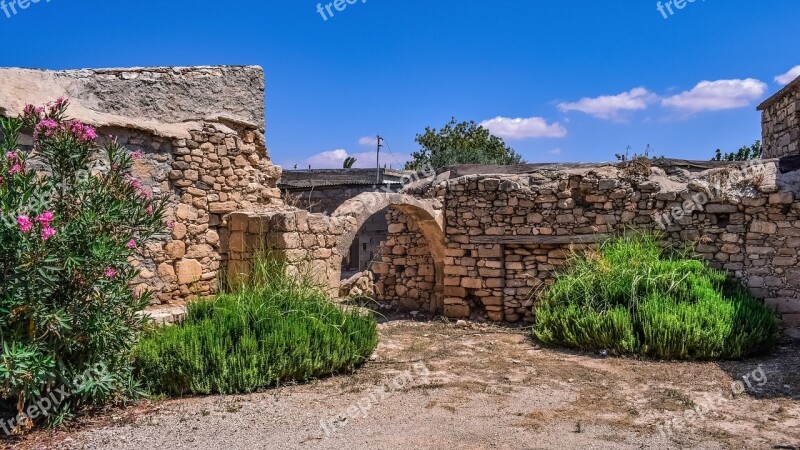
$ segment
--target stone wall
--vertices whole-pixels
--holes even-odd
[[[260,251],[269,251],[269,256],[285,261],[290,274],[300,277],[307,277],[316,284],[330,287],[332,295],[338,295],[340,272],[342,256],[337,247],[344,232],[357,226],[353,218],[330,217],[326,215],[310,213],[299,209],[285,208],[279,211],[259,212],[235,212],[229,216],[229,228],[230,232],[227,274],[229,283],[236,284],[247,279],[250,275],[254,256]]]
[[[113,135],[131,151],[141,150],[143,158],[134,162],[133,175],[141,181],[144,189],[154,193],[168,195],[171,201],[164,233],[147,244],[133,264],[140,269],[139,288],[155,291],[154,299],[161,304],[181,304],[187,300],[214,293],[217,289],[217,273],[225,260],[228,246],[227,217],[234,210],[250,210],[283,205],[276,184],[281,168],[272,165],[268,157],[264,137],[264,76],[260,67],[196,67],[192,68],[143,68],[64,71],[58,72],[21,69],[0,69],[3,88],[0,92],[0,114],[8,116],[18,115],[26,103],[43,104],[65,96],[71,103],[68,113],[71,117],[95,126],[101,136]]]
[[[763,103],[759,108],[762,112],[762,136],[763,154],[765,158],[779,158],[796,155],[800,155],[800,77],[782,90]]]
[[[158,303],[175,304],[217,292],[220,272],[227,260],[229,280],[236,282],[249,274],[254,250],[264,245],[286,260],[293,274],[309,274],[338,294],[342,260],[361,229],[386,215],[389,232],[374,271],[380,276],[376,286],[380,299],[404,308],[437,312],[453,318],[469,317],[512,322],[534,320],[536,296],[565,265],[570,252],[593,245],[608,236],[631,228],[664,230],[667,242],[680,247],[690,245],[713,266],[725,269],[777,310],[789,327],[800,327],[800,200],[800,158],[765,161],[757,167],[733,163],[637,160],[623,164],[548,165],[504,167],[461,166],[408,186],[403,193],[363,193],[339,206],[331,216],[286,207],[276,186],[282,171],[269,161],[264,135],[264,74],[258,67],[202,67],[111,69],[56,72],[1,68],[0,115],[18,115],[26,103],[43,104],[62,96],[71,99],[70,116],[97,127],[102,135],[113,134],[132,151],[139,150],[145,156],[134,164],[134,174],[148,191],[170,196],[169,229],[146,246],[132,263],[140,269],[139,288],[155,290]],[[764,104],[765,153],[773,157],[798,153],[799,79]]]
[[[392,224],[388,228],[390,235],[381,246],[380,262],[372,263],[371,271],[379,276],[379,280],[376,284],[376,292],[380,300],[402,309],[432,312],[438,312],[434,294],[435,280],[435,270],[430,247],[414,219],[399,211],[391,209],[386,213],[386,220]]]
[[[170,239],[160,248],[145,257],[157,264],[156,281],[162,284],[160,298],[164,303],[176,300],[190,300],[198,296],[207,296],[217,291],[216,275],[226,257],[228,249],[227,217],[233,211],[254,209],[275,203],[280,194],[274,187],[276,173],[269,164],[263,143],[257,141],[258,131],[242,127],[237,130],[216,124],[207,124],[203,130],[191,130],[191,139],[177,140],[172,143],[169,177],[170,190],[175,201],[174,206],[167,214],[172,228]],[[142,173],[142,179],[149,179],[148,174]]]
[[[480,315],[494,321],[533,321],[536,294],[553,281],[558,270],[564,268],[570,252],[591,246],[610,235],[632,229],[655,229],[664,232],[667,241],[679,248],[694,244],[698,255],[715,267],[727,270],[779,312],[789,327],[800,327],[800,270],[797,266],[800,248],[800,202],[794,196],[800,189],[799,172],[782,172],[776,159],[754,165],[663,161],[660,168],[639,160],[625,165],[574,165],[507,168],[505,173],[489,173],[499,168],[462,167],[431,182],[431,189],[442,193],[445,207],[444,314],[453,318]],[[403,258],[386,258],[380,272],[386,301],[396,302],[398,287],[407,285],[409,277],[391,277],[405,268]],[[389,242],[407,236],[402,217],[391,214]]]

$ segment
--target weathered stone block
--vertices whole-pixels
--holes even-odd
[[[794,202],[794,194],[791,192],[780,192],[776,193],[770,194],[769,199],[769,204],[790,204]]]
[[[173,282],[177,281],[177,277],[173,265],[168,263],[163,263],[158,266],[157,272],[160,279],[166,282]]]
[[[795,266],[797,263],[797,258],[793,257],[774,257],[772,261],[772,264],[776,266]]]
[[[472,289],[478,289],[482,288],[483,284],[483,280],[476,278],[464,278],[462,279],[461,280],[461,287]]]
[[[444,293],[446,296],[464,298],[462,297],[466,297],[467,293],[466,289],[462,287],[456,286],[444,286]]]
[[[456,319],[469,318],[471,310],[467,304],[445,304],[443,312],[446,317]]]
[[[182,259],[175,264],[178,283],[184,285],[191,284],[200,280],[203,273],[203,269],[201,264],[199,261],[192,259]]]
[[[800,314],[800,299],[796,298],[773,298],[771,299],[766,299],[765,304],[770,307],[778,313],[783,314]]]
[[[183,258],[186,253],[186,246],[184,242],[179,240],[176,240],[171,242],[166,245],[164,250],[167,255],[170,259],[178,259]],[[243,251],[242,249],[238,251]]]
[[[754,221],[750,227],[750,232],[754,233],[773,234],[777,233],[777,225],[773,223],[760,221]]]

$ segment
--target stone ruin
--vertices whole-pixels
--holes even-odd
[[[64,96],[70,100],[69,116],[97,127],[99,136],[113,135],[131,151],[140,150],[145,157],[135,162],[133,172],[152,193],[169,195],[172,206],[167,213],[174,228],[148,244],[134,264],[141,269],[140,286],[155,291],[156,306],[166,307],[168,320],[173,313],[178,314],[184,301],[216,293],[217,275],[228,254],[228,215],[240,209],[256,209],[282,205],[276,184],[281,174],[280,168],[271,164],[267,154],[264,135],[264,77],[261,67],[193,67],[189,68],[138,68],[95,70],[48,71],[21,69],[0,69],[0,115],[11,116],[20,114],[26,103],[40,105]]]
[[[154,310],[159,320],[173,320],[185,302],[217,292],[222,272],[234,283],[249,275],[254,252],[265,246],[288,263],[291,274],[309,274],[335,296],[340,292],[342,261],[363,223],[385,210],[389,233],[371,270],[374,278],[358,276],[344,284],[374,291],[378,301],[404,309],[430,312],[452,318],[471,318],[502,322],[533,322],[537,293],[553,281],[574,251],[592,246],[609,235],[633,229],[661,229],[668,244],[681,248],[691,245],[711,265],[729,272],[779,313],[787,327],[795,333],[800,326],[800,183],[800,162],[791,147],[798,125],[777,109],[798,112],[791,88],[763,109],[765,125],[780,116],[780,126],[764,125],[764,130],[781,136],[764,136],[765,148],[780,158],[747,163],[701,162],[666,160],[595,164],[551,164],[505,167],[459,166],[411,184],[399,193],[376,192],[359,194],[328,215],[285,206],[276,187],[282,170],[270,163],[265,142],[263,71],[257,67],[199,67],[191,68],[143,68],[52,72],[1,68],[0,114],[17,115],[26,103],[45,103],[63,95],[72,101],[71,116],[99,127],[101,134],[115,134],[130,150],[141,150],[146,157],[135,166],[135,173],[153,193],[167,193],[173,202],[169,214],[175,227],[147,246],[133,264],[141,268],[140,287],[156,291]]]
[[[416,195],[436,199],[444,205],[444,258],[442,262],[426,248],[432,248],[431,235],[419,232],[413,219],[397,214],[390,215],[393,227],[387,241],[402,244],[403,249],[385,247],[382,263],[373,268],[380,275],[376,290],[388,301],[407,308],[433,310],[453,318],[482,317],[499,322],[534,321],[536,293],[554,281],[574,251],[587,248],[614,234],[634,229],[661,231],[669,243],[678,248],[695,246],[697,254],[712,266],[728,271],[780,313],[787,327],[800,327],[800,268],[797,263],[800,246],[800,199],[795,198],[800,186],[800,174],[790,160],[767,160],[750,163],[719,163],[670,160],[638,161],[618,164],[559,164],[505,167],[461,166],[442,173],[425,185],[411,188]],[[442,270],[444,283],[441,295],[428,289],[430,267]]]

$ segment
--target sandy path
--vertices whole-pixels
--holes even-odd
[[[786,344],[773,356],[733,363],[670,363],[606,358],[537,347],[523,330],[473,324],[458,326],[450,323],[401,320],[380,325],[381,343],[372,360],[354,374],[335,377],[300,386],[289,386],[253,395],[185,399],[145,404],[85,421],[81,429],[72,432],[42,433],[14,445],[24,448],[151,449],[252,449],[447,448],[472,449],[579,448],[583,449],[696,448],[800,449],[800,346]]]

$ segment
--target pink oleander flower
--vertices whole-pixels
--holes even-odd
[[[34,222],[41,224],[43,228],[49,228],[50,224],[54,219],[54,213],[51,211],[45,211],[40,215],[35,218]]]
[[[133,152],[131,156],[134,159],[141,159],[143,156],[142,152],[138,150],[134,152]]]
[[[45,242],[57,234],[56,230],[52,228],[48,227],[44,227],[41,231],[41,239]]]
[[[146,212],[149,213],[153,213],[154,211],[154,209],[152,205],[150,205],[146,208]],[[0,177],[0,185],[2,182],[2,177]]]
[[[17,223],[19,228],[22,233],[28,233],[32,230],[33,226],[33,221],[32,223],[27,215],[21,215],[17,217]]]
[[[147,199],[151,199],[153,197],[153,193],[152,192],[148,190],[140,189],[140,194],[143,198]]]
[[[126,245],[128,249],[135,249],[137,248],[137,244],[135,240],[131,239]]]
[[[44,113],[44,108],[40,107],[36,107],[28,103],[23,110],[23,115],[26,120],[33,121],[37,121],[41,118],[43,111]]]
[[[166,228],[170,231],[174,229],[175,223],[174,221],[169,221],[168,223],[167,221]]]
[[[23,171],[22,167],[19,163],[15,164],[9,169],[9,174],[12,175]]]
[[[59,97],[49,108],[50,114],[54,114],[59,111],[59,109],[65,108],[69,104],[68,100],[62,97]]]
[[[136,189],[140,189],[142,188],[142,184],[141,180],[134,178],[133,177],[130,181],[131,186],[135,188]]]
[[[113,278],[117,275],[117,271],[113,268],[112,267],[108,267],[105,272],[104,274],[106,278],[112,279]]]
[[[37,127],[37,131],[44,132],[46,136],[50,137],[61,127],[55,120],[51,119],[45,119],[40,121]]]
[[[97,138],[97,134],[95,129],[91,126],[78,121],[73,120],[68,123],[70,133],[74,135],[80,142],[88,143],[93,141]]]
[[[6,153],[6,158],[12,161],[13,161],[17,160],[19,156],[17,152],[15,151],[9,151],[7,152]]]
[[[41,138],[42,136],[47,137],[51,137],[55,136],[58,131],[62,129],[61,125],[53,119],[45,119],[40,121],[35,128],[33,135],[34,139],[37,140]]]

